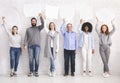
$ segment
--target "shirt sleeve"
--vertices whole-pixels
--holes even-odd
[[[40,32],[44,27],[44,21],[42,16],[40,17],[41,23],[41,25],[37,26]]]
[[[113,29],[110,31],[111,36],[115,31],[115,26],[116,25],[112,24]]]
[[[59,50],[59,34],[58,32],[57,39],[57,47],[56,52],[60,51]]]
[[[76,33],[75,38],[75,48],[77,51],[78,47],[78,38]]]
[[[26,46],[28,43],[28,29],[27,29],[25,34],[24,43],[23,45]]]
[[[63,35],[64,35],[66,31],[65,28],[65,24],[64,22],[61,26],[60,30]]]

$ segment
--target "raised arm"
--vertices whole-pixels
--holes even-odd
[[[42,14],[40,12],[39,17],[40,15],[41,25],[37,26],[40,31],[44,28],[44,22]]]
[[[115,26],[111,20],[111,23],[113,28],[110,32],[111,36],[115,31]]]
[[[95,30],[97,33],[99,37],[100,35],[100,34],[97,28],[98,28],[98,21],[99,21],[97,17],[96,18],[97,22],[95,26]]]
[[[63,19],[63,24],[61,26],[60,30],[63,35],[64,35],[66,31],[65,28],[65,19]]]
[[[78,27],[79,34],[80,33],[82,33],[82,30],[81,30],[83,22],[83,19],[80,19],[80,23]]]
[[[5,30],[7,33],[7,35],[11,37],[12,35],[11,31],[7,29],[9,28],[6,27],[12,27],[6,23],[5,18],[6,17],[2,17],[3,24],[2,22],[2,24],[5,29]]]

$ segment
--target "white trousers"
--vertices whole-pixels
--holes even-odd
[[[83,71],[87,71],[85,70],[91,71],[92,69],[92,49],[88,49],[83,47],[82,50],[83,63]]]

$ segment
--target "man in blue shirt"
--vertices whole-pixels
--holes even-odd
[[[72,30],[72,24],[70,23],[68,23],[66,27],[67,27],[67,31],[65,28],[65,20],[64,18],[63,23],[60,30],[64,38],[64,61],[65,59],[64,64],[65,72],[64,76],[67,76],[69,71],[69,60],[70,58],[71,66],[71,76],[74,76],[75,68],[75,54],[78,47],[78,41],[77,34],[73,31]]]

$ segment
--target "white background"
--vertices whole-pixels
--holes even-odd
[[[77,29],[78,27],[80,17],[79,14],[82,10],[79,12],[79,9],[80,5],[85,4],[92,6],[93,14],[95,18],[95,12],[101,9],[102,8],[109,8],[114,10],[116,15],[114,23],[116,27],[116,31],[114,35],[113,33],[112,40],[113,45],[111,47],[111,53],[109,62],[110,70],[113,74],[120,74],[120,63],[119,65],[120,59],[120,49],[119,51],[120,46],[119,41],[120,43],[120,36],[119,38],[120,32],[120,1],[118,0],[4,0],[0,0],[0,18],[3,16],[6,16],[6,18],[11,25],[18,25],[19,27],[20,32],[23,33],[23,38],[26,28],[27,28],[31,26],[30,23],[30,17],[26,17],[23,10],[24,4],[32,4],[32,3],[36,4],[40,4],[41,8],[43,13],[45,13],[44,9],[46,4],[47,5],[59,6],[60,7],[66,5],[64,4],[71,5],[75,10],[75,15],[72,21],[74,28],[73,26],[74,31],[75,31],[78,33]],[[5,31],[4,30],[0,25],[0,73],[1,74],[9,74],[10,69],[9,53],[9,48],[8,43],[9,41]],[[93,32],[95,36],[95,53],[93,56],[93,72],[96,74],[102,73],[103,67],[103,66],[100,55],[99,56],[98,43],[98,37],[94,29],[93,28]],[[44,57],[44,44],[46,33],[43,29],[40,35],[41,35],[41,47],[40,62],[39,73],[43,74],[47,74],[49,69],[49,60],[45,58]],[[56,61],[56,73],[59,74],[63,74],[64,72],[64,68],[63,49],[63,38],[61,34],[60,35],[60,49],[59,54]],[[28,54],[26,53],[28,52],[24,53],[23,54],[20,58],[20,63],[18,68],[18,72],[22,74],[27,74],[29,71],[28,58]],[[79,53],[76,56],[76,74],[80,74],[82,71],[82,58],[79,49]],[[61,27],[62,20],[58,14],[59,18],[51,21],[54,21],[56,24],[58,32],[59,30],[60,25]],[[94,28],[95,24],[95,19],[91,19],[93,20],[89,20],[93,25]],[[51,20],[52,19],[48,19],[46,25],[47,27],[48,25],[48,24]],[[2,23],[0,19],[0,23],[0,24]],[[109,25],[110,27],[111,29],[111,25]],[[108,24],[110,24],[109,22]],[[79,37],[79,34],[78,35]]]

